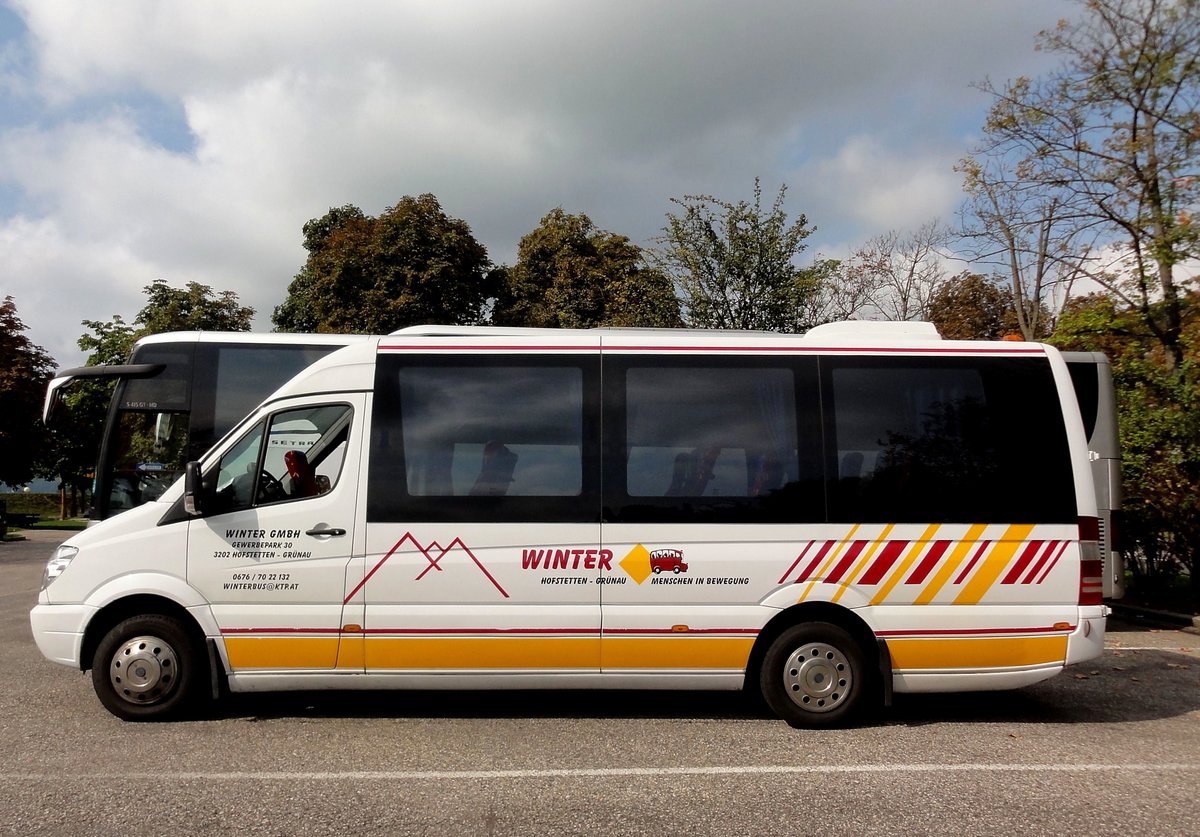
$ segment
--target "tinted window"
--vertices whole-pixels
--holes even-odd
[[[171,482],[188,459],[200,459],[212,445],[281,384],[339,346],[301,345],[214,344],[189,341],[176,344],[151,344],[140,347],[131,355],[131,363],[161,363],[165,367],[153,377],[126,379],[118,383],[115,397],[118,412],[109,424],[97,474],[97,515],[103,518],[157,497]],[[156,450],[147,453],[144,439],[154,438]],[[162,439],[170,437],[166,451]]]
[[[611,439],[606,500],[615,519],[627,521],[787,521],[823,519],[824,510],[820,486],[819,437],[816,416],[815,365],[808,361],[801,370],[775,361],[705,358],[700,364],[677,359],[611,360],[605,370],[610,402],[606,439]],[[801,391],[797,382],[802,378],[809,384]]]
[[[552,520],[596,520],[598,516],[598,412],[595,408],[595,363],[571,363],[551,358],[508,359],[495,357],[457,358],[442,363],[419,358],[383,356],[379,359],[372,436],[368,520],[479,520],[483,521]]]
[[[151,345],[139,348],[131,357],[131,364],[160,363],[166,367],[154,376],[146,378],[131,378],[123,380],[118,386],[117,400],[119,409],[155,411],[187,411],[191,405],[194,344],[180,345]],[[239,414],[239,419],[247,413],[248,409]]]
[[[944,359],[872,358],[823,358],[828,415],[831,521],[845,522],[1071,522],[1077,519],[1072,473],[1063,420],[1049,364],[1043,359],[952,358]]]
[[[1080,362],[1068,360],[1067,365],[1083,420],[1086,436],[1091,440],[1095,430],[1099,408],[1099,394],[1098,365],[1092,361]]]
[[[121,410],[116,412],[110,430],[108,454],[113,465],[109,473],[108,514],[112,515],[158,498],[182,472],[187,458],[188,414]]]
[[[583,423],[582,370],[575,368],[408,368],[399,370],[401,421],[407,489],[411,495],[431,497],[492,496],[578,496],[582,489]]]
[[[277,388],[316,361],[340,347],[336,346],[271,346],[244,345],[216,347],[215,390],[218,395],[214,402],[213,429],[218,439]]]

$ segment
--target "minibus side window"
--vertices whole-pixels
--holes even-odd
[[[1073,522],[1077,514],[1071,465],[1061,406],[1049,365],[1044,359],[948,358],[823,358],[827,397],[831,522]]]
[[[578,496],[582,486],[582,377],[579,369],[506,368],[406,369],[400,373],[402,435],[405,453],[407,491],[414,496]]]
[[[1099,416],[1100,392],[1097,364],[1093,362],[1067,362],[1067,367],[1070,374],[1088,439],[1090,444]]]
[[[790,370],[695,369],[630,368],[626,384],[628,465],[627,470],[627,492],[630,497],[742,497],[763,496],[794,480],[798,471],[794,390]]]
[[[824,519],[816,403],[815,368],[811,363],[799,364],[713,357],[701,359],[662,358],[615,361],[605,375],[609,394],[609,460],[606,502],[617,520],[628,522],[792,522]]]
[[[378,363],[372,427],[367,520],[413,520],[510,521],[527,520],[584,521],[598,518],[598,410],[584,408],[594,398],[598,367],[594,359],[520,358],[489,356],[434,359],[423,357],[400,358],[383,356]]]

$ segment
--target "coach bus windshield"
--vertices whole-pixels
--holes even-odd
[[[49,386],[47,414],[69,379],[77,377],[106,377],[118,380],[103,432],[95,473],[90,519],[100,520],[158,498],[183,471],[185,462],[198,458],[265,397],[305,367],[356,338],[341,336],[219,334],[180,333],[154,336],[138,342],[125,366],[65,370]]]

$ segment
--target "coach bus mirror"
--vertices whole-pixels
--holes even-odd
[[[184,509],[190,515],[197,515],[202,514],[204,505],[203,500],[204,487],[199,462],[195,461],[188,461],[185,466],[185,474]]]
[[[154,447],[156,452],[164,450],[171,438],[172,432],[173,416],[169,413],[157,413],[155,421],[155,432]]]

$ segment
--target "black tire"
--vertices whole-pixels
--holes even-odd
[[[113,714],[126,721],[170,720],[183,717],[196,709],[209,673],[203,649],[198,641],[177,618],[161,614],[146,614],[126,619],[110,630],[99,643],[92,661],[93,686],[100,701]]]
[[[800,728],[819,728],[845,725],[857,716],[864,706],[871,684],[862,648],[846,630],[834,624],[823,622],[810,622],[788,628],[771,644],[764,657],[760,672],[760,687],[763,697],[774,712],[792,726]]]

